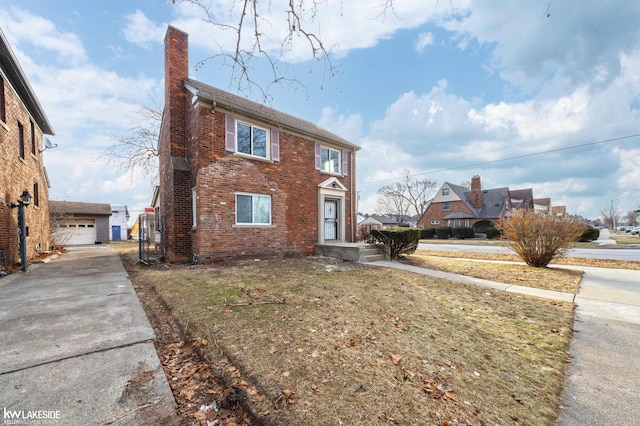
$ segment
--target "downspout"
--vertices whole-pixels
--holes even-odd
[[[357,222],[357,199],[354,198],[355,179],[355,175],[354,164],[356,150],[353,150],[350,160],[351,176],[351,183],[350,187],[351,195],[351,222],[351,242],[356,243],[355,234],[355,229],[354,218]],[[356,207],[355,209],[356,215],[353,215],[354,209],[354,203]]]

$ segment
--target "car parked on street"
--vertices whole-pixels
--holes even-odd
[[[640,227],[636,226],[637,227],[633,227],[630,231],[630,234],[633,235],[639,235],[640,237]]]

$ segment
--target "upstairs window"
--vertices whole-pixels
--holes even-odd
[[[237,121],[233,115],[226,115],[225,122],[225,149],[231,152],[276,161],[280,161],[279,132],[277,129],[270,129],[249,123],[245,122]]]
[[[326,173],[347,175],[348,165],[348,152],[345,150],[340,150],[324,146],[316,142],[315,147],[315,169]]]
[[[443,202],[442,205],[442,210],[446,211],[451,210],[451,203],[449,202]]]
[[[338,174],[340,173],[340,152],[334,149],[323,147],[321,149],[321,169],[326,172]]]
[[[265,129],[249,125],[241,122],[237,122],[237,152],[240,153],[265,158],[268,156],[267,141],[267,130]]]
[[[241,225],[271,225],[271,197],[266,195],[238,193],[236,196],[236,224]]]
[[[4,84],[4,80],[2,76],[0,74],[0,119],[1,121],[6,123],[6,112],[5,97]]]
[[[36,141],[35,128],[33,121],[30,121],[30,128],[31,148],[31,153],[35,156],[37,153]]]
[[[445,196],[449,195],[449,189],[447,188],[443,188],[442,191],[442,195]]]
[[[19,121],[18,124],[18,135],[19,153],[19,157],[23,159],[25,158],[25,147],[24,134],[24,130],[23,126]]]
[[[34,182],[33,189],[33,202],[34,206],[39,206],[39,186],[37,182]]]

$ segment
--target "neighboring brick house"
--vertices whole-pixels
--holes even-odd
[[[484,233],[488,227],[495,225],[496,221],[510,214],[512,208],[510,192],[508,188],[482,189],[480,176],[475,175],[471,181],[471,189],[445,182],[436,195],[430,201],[424,214],[417,224],[422,228],[446,226],[456,227],[461,226],[472,227],[476,233]]]
[[[0,29],[0,157],[2,161],[0,168],[0,269],[13,267],[20,259],[18,236],[17,209],[12,209],[11,204],[16,202],[25,189],[32,195],[31,203],[25,209],[25,220],[28,232],[26,240],[26,249],[27,259],[36,256],[38,252],[48,250],[50,242],[48,195],[49,184],[47,179],[42,151],[43,135],[55,134],[46,115],[6,39]]]
[[[264,257],[313,254],[316,244],[355,241],[356,224],[355,167],[355,154],[359,147],[311,123],[194,80],[188,77],[188,34],[169,26],[165,40],[165,106],[159,146],[160,156],[160,213],[162,217],[162,240],[166,260],[179,262],[190,261],[206,262],[238,257]]]

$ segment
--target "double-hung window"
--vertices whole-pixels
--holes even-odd
[[[19,122],[18,123],[18,137],[19,153],[19,157],[22,159],[26,158],[25,157],[25,146],[24,133],[24,129],[23,125]]]
[[[346,177],[348,168],[348,151],[333,148],[322,145],[319,143],[315,143],[315,169],[324,172],[334,174],[340,174]]]
[[[238,121],[235,116],[228,114],[225,119],[225,148],[227,151],[273,161],[280,161],[280,149],[279,145],[280,135],[279,130],[274,128],[268,128],[258,125],[242,121]]]
[[[340,173],[340,151],[322,146],[321,149],[321,169],[326,172],[338,174]]]
[[[6,122],[6,110],[4,84],[4,80],[2,76],[0,74],[0,121],[5,122]]]
[[[442,205],[442,210],[446,211],[451,210],[451,203],[449,202],[443,202]]]
[[[240,153],[264,158],[268,158],[268,143],[267,130],[262,128],[243,123],[238,121],[237,124],[237,152]]]
[[[271,197],[266,195],[240,193],[236,193],[236,224],[241,225],[271,225]]]

